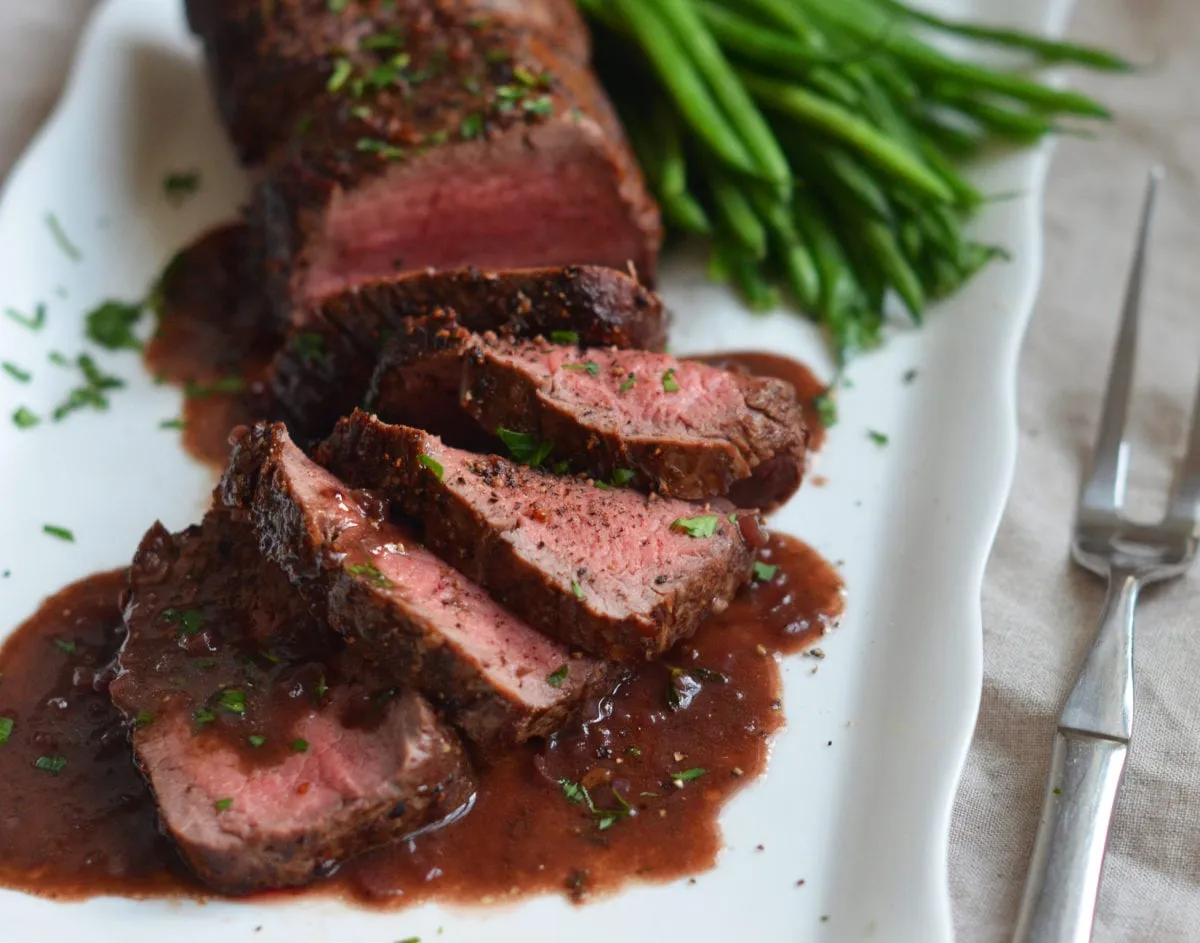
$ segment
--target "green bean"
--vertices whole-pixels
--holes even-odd
[[[967,210],[976,208],[984,199],[977,189],[965,179],[955,166],[933,142],[925,138],[918,138],[917,147],[921,157],[934,171],[954,195],[953,203]]]
[[[821,53],[792,35],[775,31],[718,4],[704,0],[697,0],[695,6],[715,38],[726,48],[758,64],[767,65],[781,72],[802,79],[808,78],[816,65],[837,65],[837,59]]]
[[[753,311],[767,311],[779,305],[779,292],[767,283],[763,277],[754,258],[747,254],[740,245],[718,240],[713,251],[717,255],[718,263],[742,294],[748,305]]]
[[[747,151],[759,166],[762,175],[780,187],[781,193],[790,194],[791,174],[786,160],[767,122],[708,30],[688,0],[654,0],[666,26],[674,31],[677,39],[708,85],[735,131],[740,136]]]
[[[1106,50],[1084,45],[1045,39],[1020,30],[983,26],[955,21],[912,8],[895,0],[875,0],[891,11],[915,21],[949,33],[993,44],[1029,51],[1046,63],[1071,63],[1102,71],[1123,72],[1135,71],[1133,65],[1126,60]]]
[[[999,136],[1022,143],[1032,143],[1058,129],[1054,122],[1045,116],[1031,111],[1010,109],[989,101],[967,89],[952,84],[943,84],[936,87],[933,93],[938,100],[976,120],[979,124]]]
[[[846,324],[853,316],[854,308],[862,306],[862,294],[836,236],[826,223],[822,211],[804,186],[796,186],[793,203],[796,224],[812,254],[817,270],[820,287],[819,311],[835,340],[835,349],[840,361],[847,352],[845,342]]]
[[[765,229],[747,198],[746,191],[720,166],[710,160],[705,169],[705,174],[718,223],[718,232],[724,232],[755,259],[760,260],[766,256],[767,238]]]
[[[977,156],[983,144],[983,136],[978,132],[948,124],[925,111],[915,116],[914,121],[919,130],[928,138],[930,142],[947,154],[963,159]]]
[[[891,230],[885,224],[872,220],[865,224],[865,240],[876,255],[884,274],[905,305],[915,323],[922,323],[925,300],[920,280],[903,254]]]
[[[896,177],[936,199],[952,203],[955,197],[952,190],[914,154],[881,134],[865,120],[798,87],[785,85],[753,75],[744,75],[744,81],[752,93],[767,106],[775,109],[803,123],[812,125],[855,148],[865,158]]]
[[[893,32],[883,41],[889,53],[910,65],[914,70],[961,81],[1051,111],[1107,119],[1111,116],[1107,109],[1092,99],[1080,93],[1053,88],[1019,76],[972,63],[953,59],[906,34]],[[887,27],[886,15],[877,8],[864,4],[863,0],[805,0],[809,9],[850,34],[863,38],[871,38],[874,31],[881,31]]]
[[[802,41],[815,51],[822,51],[825,47],[824,37],[814,27],[799,5],[791,0],[731,0],[725,0],[725,4],[731,4],[739,13],[747,9],[758,13],[763,19],[791,32],[793,36]]]
[[[848,153],[835,147],[821,150],[820,160],[827,168],[831,176],[837,181],[875,218],[886,221],[892,218],[892,209],[886,193],[873,176]]]
[[[751,192],[751,202],[767,230],[774,253],[782,269],[789,287],[799,305],[806,311],[814,312],[819,304],[820,292],[820,281],[814,259],[798,233],[787,205],[769,198],[758,189]]]
[[[661,193],[660,198],[663,212],[668,221],[681,230],[701,235],[711,235],[712,225],[702,205],[689,193],[685,191],[680,193]]]
[[[640,0],[610,0],[621,16],[623,24],[632,33],[690,127],[707,146],[726,163],[752,176],[758,176],[758,167],[710,94],[703,81],[656,12]]]

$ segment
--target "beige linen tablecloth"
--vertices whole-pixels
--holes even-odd
[[[1066,550],[1077,483],[1091,444],[1145,169],[1159,159],[1170,173],[1157,229],[1136,419],[1134,500],[1152,497],[1168,482],[1170,458],[1183,440],[1191,388],[1200,360],[1200,4],[1195,0],[1080,0],[1071,29],[1074,37],[1115,47],[1151,68],[1137,78],[1077,77],[1075,82],[1114,105],[1120,120],[1095,141],[1063,140],[1056,153],[1046,201],[1046,266],[1042,292],[1022,357],[1020,406],[1020,452],[1014,488],[987,576],[984,593],[985,679],[978,728],[953,818],[949,865],[958,936],[963,941],[1004,940],[1011,930],[1038,813],[1055,717],[1087,645],[1102,599],[1102,586],[1068,565]],[[1200,618],[1195,618],[1199,572],[1144,598],[1138,650],[1137,732],[1116,818],[1100,905],[1098,940],[1200,940]],[[0,0],[0,176],[8,170],[57,97],[79,29],[94,0]]]

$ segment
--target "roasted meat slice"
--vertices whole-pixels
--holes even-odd
[[[474,778],[460,744],[424,701],[374,673],[310,612],[280,569],[259,554],[249,525],[220,510],[211,512],[203,525],[173,536],[157,524],[145,536],[132,563],[125,617],[128,632],[110,694],[128,719],[135,756],[154,793],[163,826],[193,870],[209,884],[230,894],[306,884],[347,858],[465,811],[474,793]]]
[[[338,424],[332,437],[317,450],[316,458],[349,483],[381,490],[403,512],[420,522],[424,543],[468,576],[484,585],[495,598],[549,635],[598,655],[626,663],[655,657],[693,633],[705,616],[724,608],[750,577],[753,544],[763,537],[756,512],[736,512],[721,499],[705,505],[646,495],[627,488],[600,488],[589,482],[528,467],[496,456],[481,456],[446,446],[438,438],[411,427],[387,425],[359,410]],[[527,458],[538,459],[537,446],[529,442]]]
[[[282,424],[263,424],[242,433],[221,486],[226,505],[250,510],[264,554],[280,563],[335,628],[383,671],[427,695],[471,739],[487,749],[555,731],[590,693],[609,682],[609,666],[573,652],[542,635],[495,602],[482,589],[423,548],[408,532],[386,520],[379,499],[357,492],[312,462],[291,442]]]

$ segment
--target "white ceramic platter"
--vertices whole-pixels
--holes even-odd
[[[727,844],[717,868],[689,882],[637,887],[580,908],[547,896],[499,909],[428,906],[384,914],[317,898],[276,905],[103,899],[67,905],[0,890],[4,940],[208,943],[218,941],[392,941],[404,938],[499,943],[651,941],[946,940],[951,935],[944,853],[954,789],[973,726],[981,679],[980,595],[983,569],[1008,489],[1016,447],[1014,391],[1018,346],[1040,277],[1043,152],[1004,158],[978,170],[984,192],[1019,194],[988,209],[978,235],[1013,250],[1012,262],[991,267],[917,332],[900,331],[883,350],[856,363],[841,397],[841,417],[817,466],[825,486],[810,486],[774,519],[774,527],[801,536],[842,566],[849,591],[848,613],[814,675],[812,658],[785,662],[787,730],[777,741],[769,773],[737,796],[721,817]],[[176,530],[201,516],[213,481],[158,424],[179,414],[179,393],[153,384],[135,354],[90,353],[129,384],[112,396],[112,410],[20,431],[7,419],[20,405],[45,414],[72,386],[71,373],[46,362],[52,349],[71,355],[85,349],[81,315],[106,297],[136,298],[174,252],[202,229],[233,216],[245,187],[210,105],[196,48],[176,0],[108,0],[90,24],[61,105],[7,182],[0,208],[0,304],[27,312],[46,302],[47,325],[35,334],[0,316],[0,355],[35,374],[25,385],[0,376],[0,638],[30,615],[46,595],[91,572],[123,565],[154,518]],[[815,330],[790,312],[749,315],[727,291],[707,283],[698,257],[668,259],[661,287],[676,314],[673,350],[760,349],[794,354],[828,375],[830,365]],[[1061,27],[1067,3],[1036,0],[944,0],[946,11],[1051,31]],[[195,168],[203,174],[200,194],[179,208],[161,190],[165,173]],[[64,253],[46,225],[51,212],[83,255],[77,262]],[[76,542],[64,543],[42,533],[46,523],[70,527]],[[869,428],[886,433],[891,443],[881,448],[867,436]]]

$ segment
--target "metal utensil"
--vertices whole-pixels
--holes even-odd
[[[1139,591],[1148,584],[1181,576],[1192,562],[1197,546],[1197,516],[1200,505],[1200,389],[1197,394],[1187,449],[1166,514],[1160,522],[1152,525],[1134,524],[1122,516],[1128,465],[1128,445],[1124,436],[1132,385],[1146,252],[1160,172],[1156,167],[1149,176],[1136,248],[1110,374],[1092,468],[1079,500],[1071,550],[1074,562],[1109,581],[1107,599],[1094,642],[1062,714],[1056,734],[1043,809],[1014,939],[1020,943],[1082,943],[1090,939],[1109,828],[1132,733],[1134,616]]]

